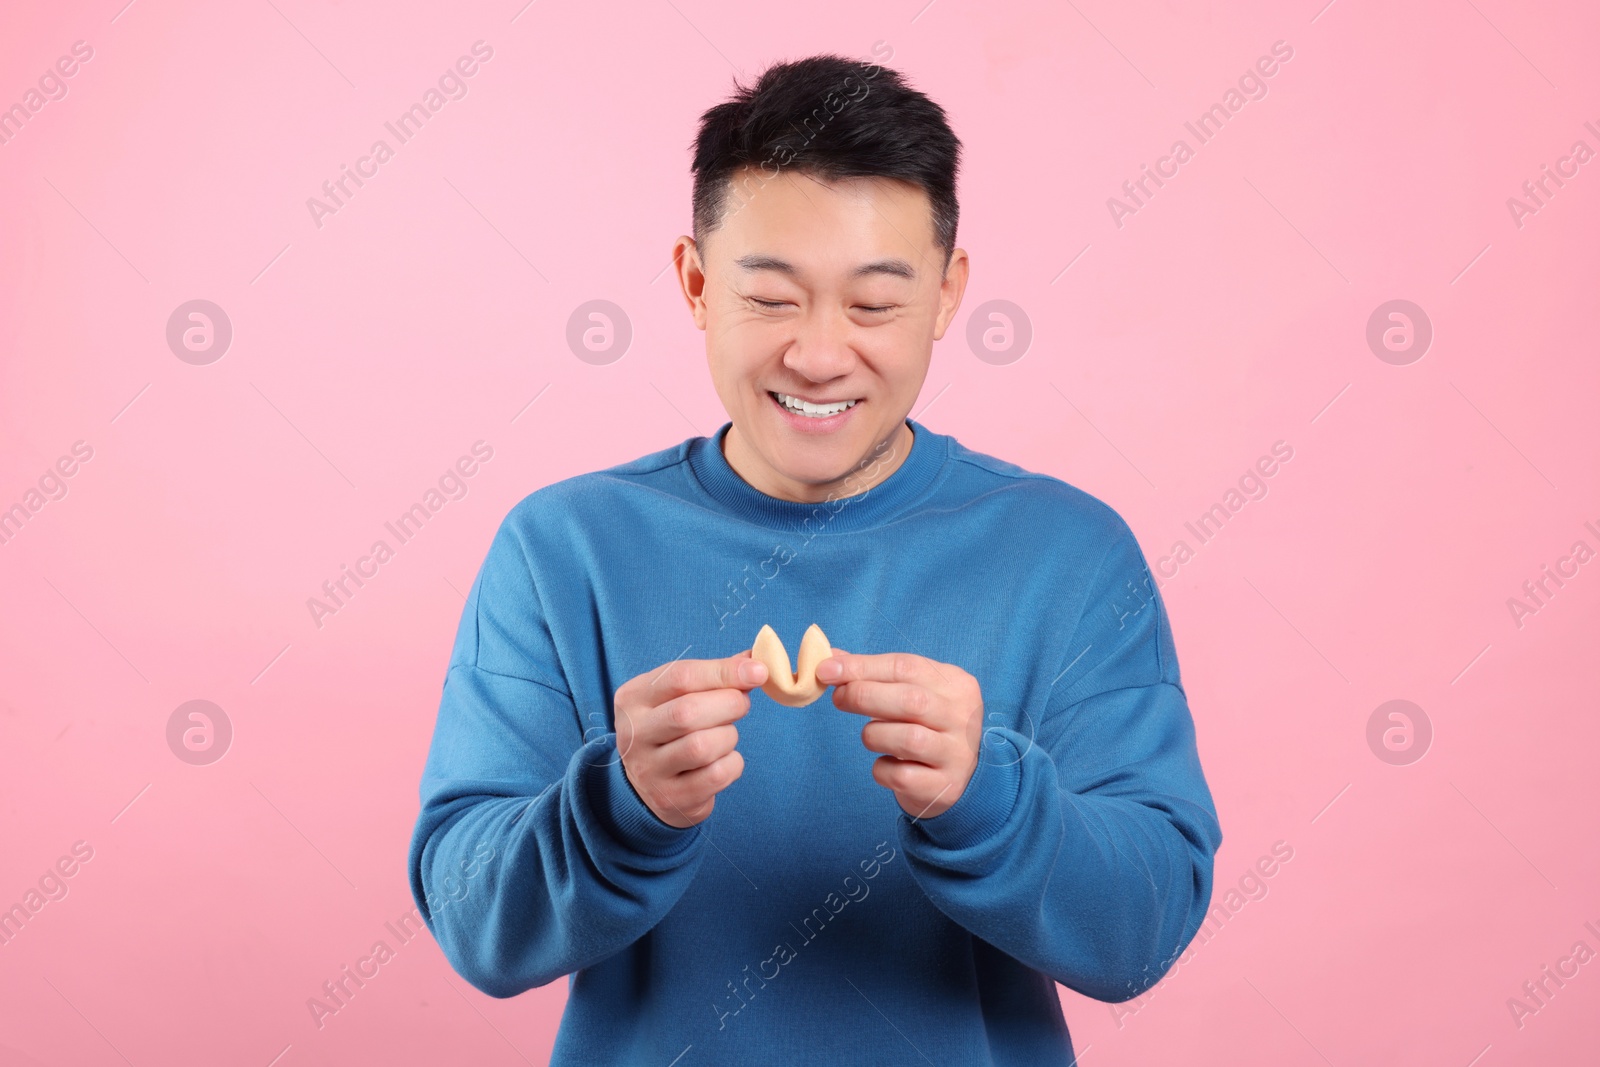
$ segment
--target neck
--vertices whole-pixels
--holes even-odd
[[[821,483],[802,482],[788,477],[775,470],[747,445],[735,424],[730,427],[724,439],[722,451],[729,465],[747,484],[770,497],[800,503],[815,503],[857,495],[881,483],[903,464],[910,451],[915,434],[903,418],[888,438],[880,442],[855,464],[851,470],[837,478]]]

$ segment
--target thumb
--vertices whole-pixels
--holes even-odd
[[[817,679],[825,685],[831,685],[840,684],[835,680],[842,676],[843,668],[842,660],[836,658],[850,653],[846,650],[837,646],[832,646],[830,657],[820,662],[817,667]],[[834,674],[836,669],[840,674]]]

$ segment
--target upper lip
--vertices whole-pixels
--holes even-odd
[[[820,399],[815,399],[796,393],[783,390],[768,390],[775,394],[783,395],[815,405],[823,405],[847,402],[854,400],[859,401],[860,397],[844,397],[826,400]]]

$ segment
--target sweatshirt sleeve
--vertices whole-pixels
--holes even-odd
[[[496,535],[463,612],[420,785],[421,809],[410,843],[408,865],[413,900],[450,963],[462,977],[489,996],[509,997],[605,959],[643,937],[674,905],[692,880],[704,851],[699,828],[678,829],[661,821],[640,799],[623,773],[608,708],[578,708],[567,684],[522,535],[509,516]]]
[[[1211,896],[1214,856],[1222,838],[1214,804],[1200,766],[1193,723],[1181,683],[1167,615],[1136,539],[1119,519],[1120,532],[1091,581],[1072,640],[1040,722],[1023,718],[1020,729],[992,726],[985,731],[978,767],[956,803],[936,817],[918,820],[902,814],[897,827],[913,876],[937,907],[976,936],[1071,989],[1102,1001],[1124,1001],[1144,991],[1167,971],[1201,926]]]

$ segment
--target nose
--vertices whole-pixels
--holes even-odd
[[[801,319],[794,337],[784,354],[783,363],[790,370],[812,382],[822,383],[844,376],[854,369],[858,357],[851,344],[853,324],[840,309],[811,308]]]

